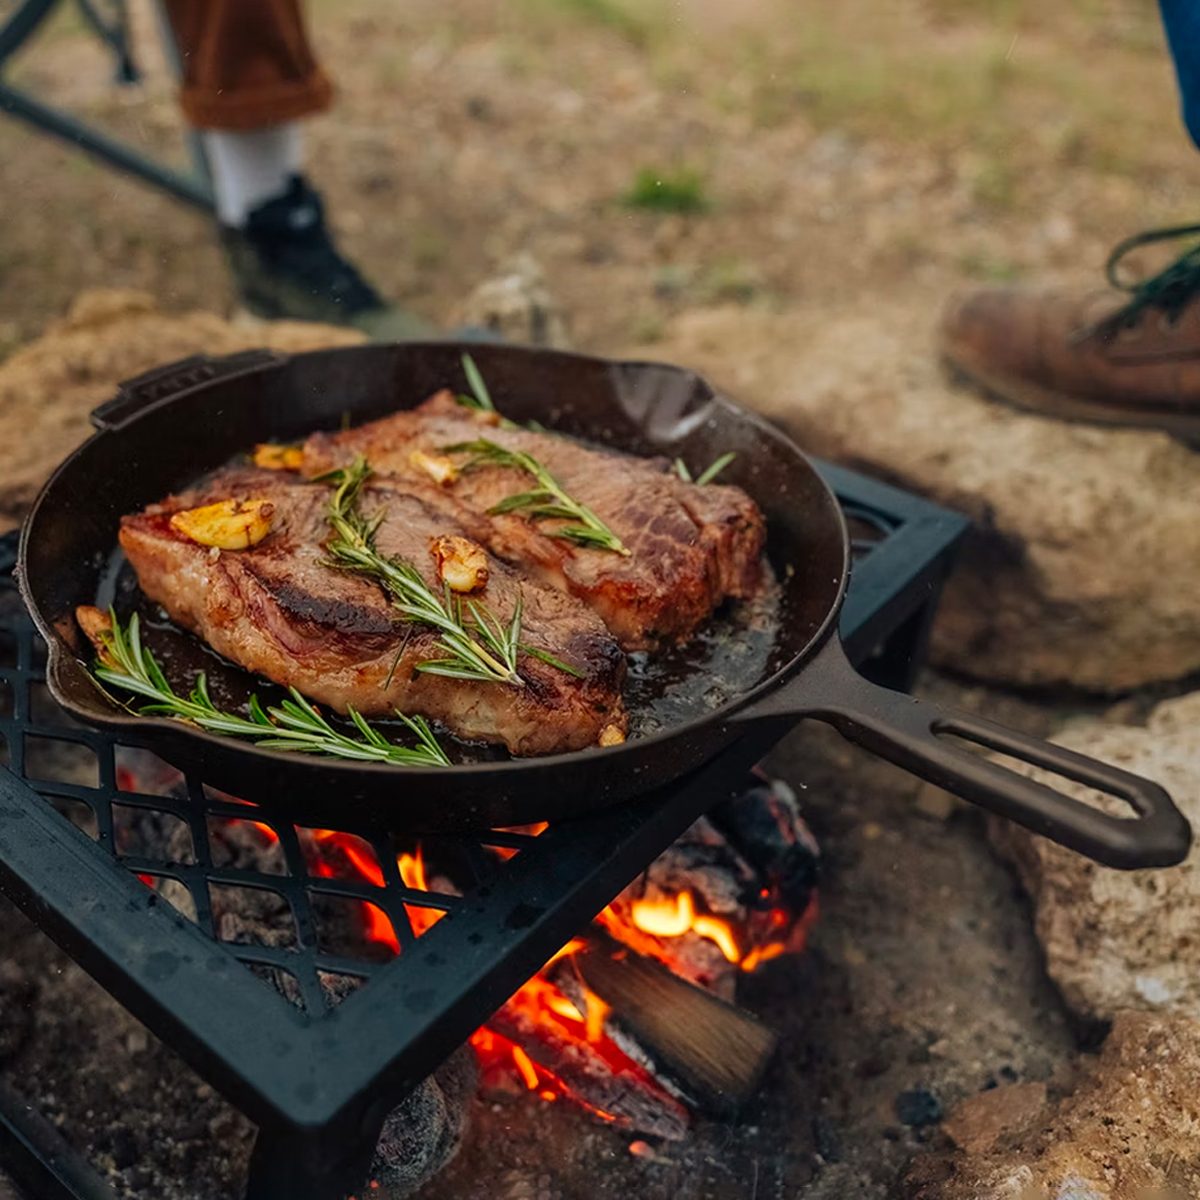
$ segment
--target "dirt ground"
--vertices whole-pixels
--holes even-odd
[[[329,197],[333,225],[384,291],[438,323],[452,322],[458,300],[517,250],[533,253],[570,314],[577,344],[603,352],[653,346],[681,310],[722,303],[795,313],[798,325],[890,295],[931,307],[965,281],[1053,276],[1094,279],[1110,243],[1134,228],[1192,218],[1200,164],[1178,120],[1173,80],[1153,5],[1137,0],[1075,0],[1054,6],[1022,0],[854,0],[798,8],[784,0],[541,0],[315,0],[314,38],[340,90],[334,110],[311,123],[311,173]],[[170,305],[227,308],[232,297],[210,229],[202,217],[10,121],[0,121],[0,156],[8,185],[0,205],[0,350],[34,333],[83,286],[144,286]],[[152,154],[182,157],[179,120],[142,0],[136,0],[147,85],[117,88],[108,60],[66,15],[11,70],[16,81],[126,136]],[[666,210],[629,205],[632,192]]]
[[[461,298],[516,251],[532,253],[570,317],[575,344],[601,352],[652,351],[682,313],[719,304],[796,317],[796,329],[888,299],[933,309],[952,288],[979,281],[1095,277],[1110,243],[1136,228],[1193,219],[1200,164],[1183,131],[1154,7],[1139,0],[852,0],[800,7],[788,0],[404,0],[316,0],[315,37],[341,92],[335,110],[311,124],[313,177],[328,197],[334,227],[384,291],[440,325],[452,322]],[[775,766],[805,792],[828,858],[822,922],[805,961],[774,963],[750,984],[744,1000],[782,1030],[783,1051],[758,1104],[739,1126],[703,1125],[685,1147],[634,1159],[622,1137],[534,1099],[481,1100],[465,1152],[425,1199],[591,1200],[622,1196],[689,1200],[887,1200],[906,1161],[934,1135],[901,1124],[894,1105],[900,1092],[926,1088],[943,1106],[1001,1080],[1055,1078],[1088,1032],[1072,1029],[1043,976],[1024,905],[969,814],[936,821],[913,810],[915,783],[820,734],[790,740]],[[84,286],[145,287],[170,307],[228,310],[233,300],[208,223],[195,214],[10,121],[0,120],[0,354],[33,335]],[[66,17],[14,69],[17,80],[130,137],[151,153],[180,156],[179,125],[169,82],[146,46],[147,86],[116,89],[109,63]],[[6,914],[4,947],[20,981],[52,978],[61,957]],[[37,1079],[49,1061],[34,1037],[15,1047],[5,1072]],[[86,1038],[76,1017],[34,1005],[47,1037]],[[141,1049],[151,1085],[178,1067],[152,1039]],[[1047,713],[1015,704],[1004,715],[1036,729]],[[74,1117],[75,1141],[111,1157],[114,1147],[89,1145],[87,1115]],[[63,1101],[72,1090],[66,1078],[42,1080]],[[995,714],[998,698],[966,693]]]

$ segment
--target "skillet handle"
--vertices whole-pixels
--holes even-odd
[[[285,362],[287,356],[265,349],[252,349],[217,358],[205,355],[197,355],[154,368],[118,385],[116,395],[96,408],[89,416],[93,427],[100,431],[120,428],[147,408],[217,379],[252,373]]]
[[[1191,841],[1190,825],[1161,786],[1134,774],[970,714],[947,709],[870,683],[852,668],[836,635],[827,642],[812,662],[778,692],[739,714],[745,720],[807,715],[834,726],[847,739],[926,780],[1108,866],[1124,869],[1175,865],[1187,855]],[[1125,801],[1138,816],[1125,820],[1103,812],[950,741],[942,735],[950,735],[1037,766]]]

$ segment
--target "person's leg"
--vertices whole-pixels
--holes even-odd
[[[1161,273],[1130,283],[1118,266],[1126,251],[1147,243],[1200,238],[1200,225],[1137,235],[1118,247],[1109,261],[1108,280],[1123,290],[1055,291],[1020,288],[983,288],[951,300],[942,318],[941,343],[944,357],[956,371],[994,397],[1042,414],[1097,423],[1161,428],[1200,446],[1200,248],[1189,247]],[[1161,12],[1178,79],[1184,120],[1193,141],[1200,147],[1200,0],[1160,0]]]
[[[332,87],[310,48],[299,0],[164,0],[165,9],[179,49],[183,76],[180,100],[187,121],[199,129],[256,130],[307,117],[328,109],[332,99]]]
[[[1184,122],[1194,142],[1200,147],[1200,4],[1193,0],[1160,0],[1160,8],[1170,50],[1174,61],[1179,87]]]
[[[303,163],[303,142],[299,122],[289,122],[246,131],[203,130],[202,136],[213,182],[218,220],[225,226],[243,228],[252,211],[287,192],[292,178],[301,174]]]
[[[309,46],[299,0],[163,0],[179,51],[183,77],[180,98],[185,117],[201,133],[210,164],[222,243],[243,302],[258,315],[353,324],[380,338],[398,338],[424,331],[419,321],[387,304],[338,251],[326,225],[321,198],[304,177],[301,119],[323,111],[331,104],[332,88]]]

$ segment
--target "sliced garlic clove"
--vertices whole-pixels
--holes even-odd
[[[431,454],[416,448],[409,455],[410,464],[427,475],[439,486],[446,486],[455,482],[459,474],[458,469],[450,458],[443,455]]]
[[[486,586],[489,574],[488,559],[482,547],[467,538],[456,535],[445,535],[431,541],[431,552],[436,562],[439,578],[456,593],[470,593]]]
[[[275,504],[266,499],[227,499],[194,509],[177,512],[170,518],[170,525],[174,530],[198,544],[222,550],[238,550],[250,548],[262,541],[271,530]]]
[[[263,469],[283,471],[297,471],[303,466],[304,456],[302,448],[296,445],[262,443],[255,446],[253,457],[254,464]]]

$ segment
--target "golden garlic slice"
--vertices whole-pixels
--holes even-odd
[[[304,455],[301,446],[281,444],[263,443],[255,446],[253,457],[253,461],[256,466],[269,470],[298,471],[304,463]]]
[[[170,524],[173,529],[199,544],[222,550],[241,550],[256,545],[270,532],[274,510],[274,504],[266,499],[227,499],[194,509],[177,512],[171,517]]]
[[[431,552],[437,565],[439,578],[456,593],[469,593],[484,587],[487,583],[489,572],[487,556],[482,547],[467,538],[456,535],[444,535],[431,541]]]
[[[441,486],[452,484],[458,478],[458,469],[449,457],[442,455],[435,455],[416,448],[409,454],[409,460],[412,466],[428,475],[435,483]]]

